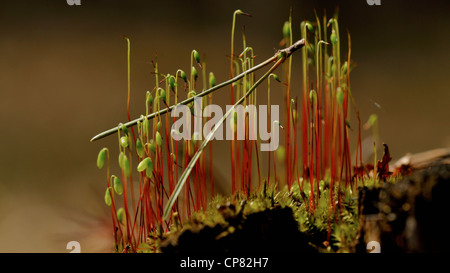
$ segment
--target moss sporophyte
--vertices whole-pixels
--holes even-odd
[[[163,74],[159,71],[157,55],[153,61],[155,84],[145,95],[145,113],[132,121],[129,113],[131,89],[130,54],[130,38],[123,36],[127,42],[127,121],[94,137],[91,142],[117,133],[119,173],[110,174],[110,153],[108,148],[102,148],[97,157],[97,168],[107,167],[107,180],[104,198],[106,205],[111,207],[114,238],[114,252],[159,252],[164,238],[187,229],[196,221],[212,225],[229,221],[231,216],[225,216],[222,206],[227,202],[233,205],[241,220],[253,213],[278,207],[290,207],[301,232],[319,232],[322,242],[313,244],[328,251],[347,248],[357,229],[357,211],[354,199],[358,191],[358,185],[362,185],[369,175],[356,175],[356,170],[363,168],[361,142],[361,123],[350,87],[350,72],[353,68],[349,36],[346,62],[341,63],[340,35],[337,14],[328,20],[325,15],[321,21],[315,12],[315,21],[303,21],[295,27],[291,12],[281,31],[283,49],[278,50],[274,55],[257,64],[253,46],[248,46],[244,27],[242,31],[242,48],[239,55],[235,54],[235,32],[237,15],[251,15],[236,9],[232,18],[229,80],[218,83],[214,73],[206,70],[206,63],[197,50],[190,52],[190,67],[178,70],[172,74]],[[215,194],[215,185],[212,171],[214,157],[211,140],[229,140],[231,160],[229,167],[221,162],[221,168],[231,168],[231,196],[223,197]],[[229,85],[230,104],[223,108],[212,103],[215,92]],[[353,173],[350,151],[349,130],[351,126],[358,129],[358,137]],[[267,79],[267,105],[259,104],[257,88]],[[304,81],[300,90],[293,89],[291,77],[300,77]],[[353,126],[349,109],[350,101],[353,106],[358,126]],[[272,105],[273,96],[284,96],[283,105]],[[294,63],[291,55],[301,51],[301,64]],[[292,66],[302,66],[302,75],[292,73]],[[259,79],[255,72],[269,66]],[[283,87],[284,91],[271,92],[271,88]],[[300,39],[294,40],[296,29],[301,35]],[[373,118],[368,124],[374,128],[376,123]],[[285,139],[279,139],[280,133]]]

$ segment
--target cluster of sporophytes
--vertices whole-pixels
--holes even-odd
[[[349,232],[342,223],[352,222],[351,232],[356,224],[354,211],[345,206],[352,203],[359,183],[363,184],[368,172],[362,162],[361,137],[361,122],[350,89],[350,72],[352,68],[350,35],[348,33],[348,49],[345,60],[341,60],[340,36],[337,13],[330,20],[325,15],[321,20],[315,13],[315,21],[303,21],[300,25],[301,40],[294,42],[293,35],[292,14],[282,28],[282,43],[286,48],[255,66],[256,57],[252,47],[248,46],[244,30],[242,34],[242,50],[236,51],[234,42],[236,20],[239,15],[250,15],[237,9],[233,15],[230,58],[230,80],[216,84],[214,73],[206,71],[206,64],[195,49],[191,51],[189,74],[180,68],[173,74],[162,74],[158,69],[157,58],[153,61],[155,85],[145,96],[146,114],[132,121],[129,114],[130,90],[130,40],[126,36],[128,59],[128,89],[127,112],[128,121],[98,135],[92,141],[116,133],[118,138],[120,175],[111,175],[109,167],[110,155],[108,148],[103,148],[98,155],[97,164],[99,169],[107,164],[107,186],[104,203],[111,206],[115,251],[135,252],[143,250],[158,251],[158,244],[148,242],[180,227],[196,212],[203,212],[210,208],[208,201],[222,199],[215,199],[214,184],[212,169],[214,155],[210,142],[215,132],[231,115],[233,141],[230,141],[231,165],[231,188],[234,202],[240,198],[250,199],[262,192],[266,193],[270,189],[286,193],[289,198],[297,197],[300,204],[295,212],[302,231],[313,226],[326,233],[325,241],[330,242],[333,234],[339,238],[339,242],[344,245]],[[213,92],[229,85],[231,107],[211,129],[210,133],[201,141],[201,137],[194,134],[190,140],[175,141],[174,137],[181,133],[170,127],[176,121],[166,114],[185,104],[194,112],[194,98],[201,98],[202,105],[213,104]],[[276,126],[283,127],[285,139],[277,151],[258,152],[261,139],[254,140],[249,137],[251,126],[248,113],[240,123],[234,110],[237,105],[258,105],[257,88],[266,78],[268,82],[267,96],[269,105],[268,130]],[[283,122],[277,121],[271,124],[270,101],[270,78],[283,84],[285,91],[285,116]],[[291,91],[292,53],[302,50],[303,86],[300,92]],[[349,105],[354,105],[358,127],[358,140],[356,145],[355,168],[352,171],[349,137],[350,116]],[[237,140],[237,126],[244,126],[245,140]],[[268,71],[258,79],[254,72],[272,64]],[[282,77],[278,77],[273,71],[282,66]],[[268,166],[264,168],[261,163],[263,157],[268,157]],[[284,174],[277,172],[277,164],[283,164]],[[202,117],[204,124],[211,120],[211,115]],[[196,118],[192,116],[191,124],[195,124]],[[297,138],[301,138],[301,143],[297,144]]]

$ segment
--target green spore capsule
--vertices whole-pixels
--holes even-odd
[[[124,153],[123,158],[123,164],[122,168],[126,176],[126,177],[130,177],[131,173],[130,163],[128,158]]]
[[[171,75],[170,77],[169,75],[169,85],[172,91],[173,90],[175,89],[175,77]]]
[[[188,149],[188,153],[189,157],[192,157],[194,154],[194,145],[193,141],[189,141]]]
[[[151,105],[153,102],[153,95],[149,92],[151,91],[147,91],[146,97],[147,99],[147,103]]]
[[[277,158],[280,162],[284,162],[286,155],[286,151],[284,147],[285,146],[280,145],[276,151],[276,154]]]
[[[376,122],[378,118],[376,114],[371,114],[373,115],[370,115],[368,122],[372,127]]]
[[[195,82],[196,81],[198,77],[198,73],[197,69],[193,66],[192,65],[191,72],[193,76]]]
[[[156,139],[156,143],[160,148],[162,144],[162,139],[161,135],[157,130],[155,138]]]
[[[281,82],[281,81],[277,75],[272,73],[271,75],[277,82]]]
[[[330,36],[330,40],[332,44],[333,45],[335,45],[336,44],[338,40],[335,30],[333,29]]]
[[[290,38],[290,24],[287,20],[284,24],[282,29],[283,37],[286,39]]]
[[[107,206],[111,206],[112,202],[110,190],[110,188],[107,188],[105,194],[104,198],[105,202],[105,203]]]
[[[342,90],[342,88],[338,87],[337,90],[336,94],[336,98],[340,106],[341,104],[342,106],[344,98],[344,94]]]
[[[309,31],[313,33],[314,31],[312,24],[308,22],[307,21],[305,25],[308,30]]]
[[[309,97],[311,103],[314,104],[316,103],[317,97],[317,92],[314,90],[310,90]]]
[[[140,173],[141,172],[147,169],[147,168],[151,168],[151,169],[153,168],[152,161],[150,157],[147,157],[144,159],[138,164],[137,169]]]
[[[123,160],[124,156],[125,156],[123,152],[120,152],[118,158],[118,162],[121,169],[123,168]]]
[[[161,128],[161,121],[158,121],[157,125],[156,128],[157,126],[157,131],[160,132]]]
[[[209,74],[209,86],[210,88],[214,87],[216,83],[214,74],[215,73],[211,72]]]
[[[121,195],[123,192],[123,188],[122,184],[120,180],[117,176],[113,175],[112,177],[113,183],[113,187],[115,192],[119,195]]]
[[[187,78],[186,73],[182,70],[180,70],[180,75],[182,79],[186,82],[187,82]]]
[[[151,139],[149,143],[146,144],[150,150],[154,153],[156,153],[156,146],[153,139]]]
[[[148,135],[149,129],[149,121],[146,117],[143,121],[143,133],[146,135]]]
[[[121,130],[125,133],[124,134],[128,135],[128,131],[126,126],[123,124],[119,125],[121,126]]]
[[[129,147],[128,146],[128,137],[126,136],[122,136],[120,139],[120,143],[123,148]]]
[[[196,61],[196,62],[200,64],[200,58],[199,53],[195,50],[193,50],[193,55]]]
[[[119,222],[123,224],[125,219],[125,212],[124,208],[119,208],[117,212],[117,218]]]
[[[341,72],[342,70],[342,74],[346,74],[347,73],[348,65],[347,61],[342,65]]]
[[[161,88],[160,92],[160,96],[165,103],[166,101],[166,91],[165,90]]]
[[[102,169],[103,167],[105,162],[106,154],[108,150],[107,148],[102,148],[98,154],[97,159],[97,165],[98,169]]]
[[[143,145],[140,139],[138,138],[136,141],[136,149],[138,156],[142,158],[144,156],[145,152]]]

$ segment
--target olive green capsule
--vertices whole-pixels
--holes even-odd
[[[149,144],[148,142],[146,145],[146,147],[147,145],[149,149],[154,153],[156,153],[156,146],[153,139],[151,139]]]
[[[148,104],[152,105],[153,101],[153,97],[151,93],[149,92],[151,91],[147,91],[146,95],[147,101]]]
[[[371,126],[373,126],[376,122],[378,118],[376,114],[371,114],[373,115],[370,115],[368,122],[370,125]]]
[[[183,79],[186,83],[187,81],[186,73],[182,70],[180,70],[180,75],[182,79]]]
[[[148,135],[149,131],[149,120],[145,117],[143,121],[143,133],[146,135]]]
[[[198,52],[194,49],[192,52],[193,52],[194,57],[196,61],[196,62],[200,64],[200,57]]]
[[[137,128],[138,128],[138,132],[139,136],[142,136],[141,131],[142,133],[142,123],[139,119],[136,124]],[[143,115],[141,115],[140,118],[143,119]]]
[[[342,74],[346,74],[347,73],[348,65],[347,61],[346,60],[344,64],[343,64],[341,69],[342,73]]]
[[[294,121],[295,122],[299,121],[298,120],[299,115],[296,109],[293,109],[293,115],[292,113]]]
[[[193,74],[194,81],[196,81],[198,77],[198,73],[196,68],[193,66],[192,65],[191,72],[192,76]]]
[[[170,75],[169,78],[169,85],[171,89],[171,90],[175,90],[175,77],[172,75]]]
[[[336,93],[336,97],[337,101],[339,104],[340,105],[344,104],[343,103],[344,95],[341,87],[338,87]]]
[[[128,131],[126,126],[124,124],[120,124],[121,129],[124,133],[124,134],[128,135]]]
[[[98,154],[97,161],[97,165],[98,169],[102,169],[103,167],[105,162],[106,154],[108,151],[108,149],[106,148],[102,148]]]
[[[329,27],[331,24],[332,22],[333,24],[334,18],[330,18],[327,23],[327,27]]]
[[[311,103],[314,104],[316,103],[317,97],[317,93],[316,91],[312,89],[311,91],[310,89],[309,98]]]
[[[122,184],[120,180],[117,176],[113,175],[112,174],[113,185],[114,191],[119,195],[121,195],[123,192],[123,188]]]
[[[118,161],[120,168],[123,168],[123,160],[124,156],[125,156],[123,152],[122,151],[119,153],[118,160]]]
[[[120,139],[120,143],[123,148],[129,147],[128,146],[128,137],[126,136],[122,136]]]
[[[273,73],[269,75],[272,76],[276,81],[281,82],[279,78],[276,74]]]
[[[147,168],[151,168],[153,167],[151,158],[149,157],[147,157],[144,159],[138,164],[137,169],[140,173],[141,172],[147,169]]]
[[[119,208],[117,212],[117,218],[119,222],[123,224],[125,220],[125,212],[124,208]]]
[[[160,92],[160,96],[165,103],[166,101],[166,91],[165,90],[161,88]]]
[[[139,157],[143,157],[145,153],[145,151],[142,143],[140,139],[138,138],[136,141],[136,150]]]
[[[105,194],[104,198],[105,202],[105,203],[107,206],[111,206],[112,202],[110,188],[107,188]]]
[[[171,157],[174,165],[175,163],[176,165],[176,155],[173,153],[171,153]]]
[[[338,42],[338,38],[337,38],[335,30],[333,29],[330,36],[330,40],[333,45],[334,45]]]
[[[290,37],[290,23],[287,21],[286,21],[283,26],[282,30],[283,36],[285,39],[289,39]]]
[[[126,176],[126,177],[130,177],[131,171],[130,164],[129,160],[125,154],[123,156],[122,168]]]
[[[190,141],[188,147],[188,153],[189,157],[192,157],[194,153],[194,145],[193,141]]]
[[[312,24],[308,22],[307,21],[305,25],[308,30],[308,31],[313,32],[314,32],[314,30]]]
[[[162,138],[160,133],[159,132],[158,130],[156,133],[155,140],[156,138],[156,143],[160,148],[162,144]]]
[[[285,146],[280,145],[276,151],[276,154],[277,158],[280,162],[284,162],[286,155],[286,151],[284,147]]]
[[[149,178],[151,178],[153,172],[153,168],[148,167],[146,170],[146,176]]]
[[[209,75],[209,86],[210,88],[214,87],[216,83],[215,81],[215,77],[213,72],[210,72]]]
[[[161,125],[162,127],[161,121],[158,121],[157,125],[156,128],[157,126],[157,131],[159,131],[160,133],[161,129]]]

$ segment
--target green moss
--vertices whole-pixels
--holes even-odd
[[[239,192],[233,196],[227,196],[217,195],[210,201],[206,210],[192,213],[191,217],[181,224],[176,222],[171,227],[171,231],[162,235],[153,233],[148,239],[146,244],[141,244],[139,252],[161,252],[161,245],[171,243],[177,246],[177,240],[183,233],[190,232],[197,235],[203,230],[215,230],[220,229],[220,235],[211,240],[217,240],[232,234],[241,227],[233,222],[237,219],[245,220],[258,213],[271,211],[277,208],[292,208],[292,216],[298,224],[298,230],[307,238],[309,245],[319,252],[353,252],[358,237],[359,227],[358,204],[358,190],[353,191],[349,188],[341,192],[340,204],[336,201],[336,213],[330,201],[330,190],[326,181],[322,181],[320,188],[320,195],[314,214],[308,209],[309,205],[302,200],[309,200],[309,183],[304,183],[303,193],[301,192],[298,185],[293,185],[290,192],[285,188],[277,190],[272,187],[266,191],[261,189],[251,194],[248,199],[245,194]],[[391,177],[388,182],[375,181],[371,179],[360,180],[357,186],[362,187],[363,183],[367,188],[378,188],[384,183],[395,183],[400,177]],[[339,195],[336,187],[334,191],[335,196],[334,200],[339,200]]]

